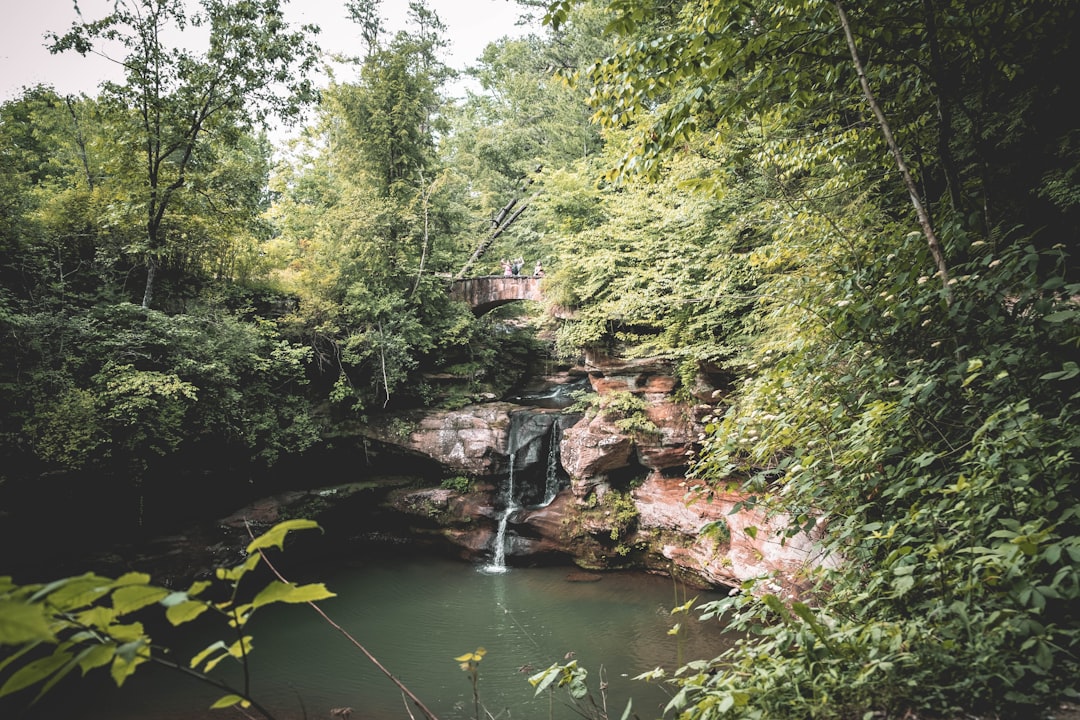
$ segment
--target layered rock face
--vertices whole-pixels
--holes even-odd
[[[427,457],[441,465],[477,479],[473,491],[465,493],[442,489],[403,490],[392,493],[389,502],[400,512],[435,527],[466,557],[479,560],[490,555],[497,519],[508,503],[506,484],[513,463],[515,494],[508,520],[506,555],[512,565],[568,558],[585,569],[638,567],[672,574],[689,583],[709,587],[739,584],[751,578],[768,577],[771,592],[799,593],[804,570],[818,562],[812,538],[802,535],[785,538],[786,517],[753,509],[732,510],[744,498],[732,493],[704,495],[685,477],[706,417],[716,412],[726,393],[723,380],[704,373],[676,400],[677,382],[669,365],[659,360],[626,361],[592,356],[570,376],[585,377],[595,394],[590,408],[575,414],[508,403],[485,403],[450,412],[434,412],[410,418],[408,435],[367,428],[368,436]],[[553,501],[540,490],[522,490],[556,479]]]

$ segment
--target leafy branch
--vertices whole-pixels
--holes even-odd
[[[297,585],[286,580],[271,562],[266,552],[271,546],[282,550],[288,532],[320,528],[314,521],[300,519],[280,523],[248,543],[246,559],[230,568],[218,568],[215,574],[217,582],[197,581],[185,591],[174,591],[150,584],[150,575],[132,572],[115,579],[89,573],[44,584],[16,585],[10,577],[0,577],[0,645],[18,648],[0,663],[0,673],[15,668],[0,688],[0,698],[39,685],[35,703],[77,668],[85,675],[92,670],[108,666],[112,679],[119,687],[144,663],[150,662],[176,671],[225,692],[210,708],[251,709],[267,720],[273,720],[274,715],[251,695],[249,661],[253,638],[244,632],[257,610],[274,604],[309,604],[334,628],[347,637],[422,710],[428,720],[439,720],[413,693],[384,668],[373,655],[320,609],[315,602],[335,596],[321,583]],[[221,616],[236,639],[215,641],[198,652],[186,665],[167,659],[134,615],[153,606],[163,609],[167,620],[175,627],[192,621],[209,611]],[[250,601],[242,601],[241,585],[262,562],[277,577],[254,594]],[[221,663],[230,659],[240,663],[243,671],[242,687],[236,687],[211,674]],[[224,582],[228,599],[215,601],[222,593],[213,591]]]

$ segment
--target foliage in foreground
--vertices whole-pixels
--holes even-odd
[[[750,635],[724,656],[688,663],[670,679],[678,691],[667,709],[681,718],[901,716],[905,713],[1023,715],[1076,695],[1080,664],[1080,506],[1078,489],[1080,294],[1071,248],[1076,240],[1075,133],[1061,125],[1059,113],[1031,101],[1075,88],[1060,62],[1073,54],[1075,10],[1056,3],[1026,2],[1018,13],[988,4],[892,2],[843,12],[843,3],[791,0],[717,4],[692,1],[662,6],[646,2],[605,2],[620,47],[584,73],[596,90],[590,98],[610,138],[629,138],[604,190],[632,230],[616,234],[629,267],[601,264],[573,289],[584,325],[574,341],[587,345],[616,340],[665,346],[662,331],[677,325],[682,309],[663,310],[619,336],[621,291],[644,278],[634,254],[650,257],[674,240],[683,257],[745,267],[741,289],[715,271],[700,279],[670,271],[672,297],[698,300],[696,316],[747,329],[741,337],[688,334],[671,344],[740,376],[728,409],[710,425],[695,473],[699,493],[739,488],[751,504],[791,516],[789,534],[816,533],[839,568],[822,572],[807,605],[749,583],[730,599],[707,607]],[[635,223],[618,201],[649,197],[636,175],[654,178],[656,191],[672,208],[708,200],[727,209],[731,230],[697,234],[701,248],[653,220]],[[898,169],[905,157],[921,184],[905,193]],[[551,3],[550,21],[562,22],[575,2]],[[690,197],[685,204],[668,190],[675,176]],[[727,291],[752,297],[753,303],[723,303]],[[855,50],[845,44],[843,22],[855,26]],[[710,168],[695,178],[683,170],[696,161]],[[600,243],[611,241],[601,217]],[[868,57],[869,79],[858,70]]]
[[[0,662],[0,672],[8,673],[0,690],[0,697],[37,687],[35,702],[77,669],[82,674],[105,668],[119,687],[142,665],[152,662],[187,674],[224,692],[211,708],[246,707],[266,718],[274,717],[251,694],[248,659],[252,649],[252,637],[244,632],[257,610],[271,605],[312,603],[335,596],[320,583],[297,585],[278,578],[257,589],[251,584],[260,580],[254,572],[266,562],[264,550],[274,547],[282,550],[289,532],[319,527],[311,520],[291,520],[279,524],[247,544],[246,559],[231,568],[218,568],[215,581],[196,581],[187,590],[178,591],[152,585],[149,575],[133,572],[114,579],[90,573],[42,584],[16,586],[10,577],[0,577],[0,647],[15,649]],[[162,611],[170,624],[177,627],[208,613],[219,616],[226,636],[195,654],[185,666],[166,656],[167,649],[155,643],[141,619],[150,607]],[[211,672],[223,662],[237,662],[244,668],[242,685],[236,688]]]
[[[1029,248],[982,259],[963,271],[952,309],[934,317],[935,332],[921,329],[938,290],[916,283],[888,303],[895,322],[877,342],[816,343],[780,356],[742,386],[742,400],[712,427],[704,462],[697,469],[703,481],[720,485],[735,476],[757,505],[793,514],[797,533],[820,522],[830,553],[843,560],[843,569],[823,575],[814,609],[769,595],[759,602],[744,593],[710,607],[707,614],[725,616],[751,635],[727,655],[684,667],[674,705],[691,717],[713,717],[724,711],[772,716],[852,716],[871,711],[893,714],[909,709],[940,714],[971,712],[1013,716],[1075,694],[1080,642],[1080,523],[1076,476],[1078,392],[1075,353],[1079,309],[1067,297],[1078,289],[1068,285],[1055,302],[1030,282],[1040,255]],[[834,306],[834,327],[883,312],[876,293],[860,302],[851,294]],[[902,337],[918,328],[918,353]]]

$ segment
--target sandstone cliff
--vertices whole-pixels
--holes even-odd
[[[685,581],[704,586],[737,585],[751,578],[769,577],[771,591],[799,592],[804,569],[818,562],[812,538],[802,534],[786,537],[787,518],[781,513],[768,516],[762,509],[737,507],[742,497],[734,493],[702,494],[687,474],[706,417],[718,411],[727,391],[722,381],[701,372],[692,388],[679,388],[670,366],[662,361],[593,357],[569,375],[587,378],[592,394],[572,413],[505,402],[489,402],[455,410],[405,415],[377,425],[351,428],[368,438],[427,458],[444,468],[474,479],[470,488],[400,488],[390,493],[385,503],[456,546],[462,556],[480,561],[491,553],[497,522],[507,503],[505,483],[513,466],[516,501],[507,518],[506,553],[510,565],[569,560],[590,569],[634,567],[674,574]],[[552,471],[559,473],[554,499],[521,490],[550,480]]]

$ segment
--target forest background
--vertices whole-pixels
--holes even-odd
[[[1080,286],[1073,257],[1079,223],[1076,6],[1066,1],[895,0],[856,7],[818,0],[521,2],[522,11],[545,17],[545,32],[489,45],[471,72],[483,90],[451,103],[441,21],[421,3],[413,3],[409,29],[389,34],[373,0],[346,3],[367,44],[352,73],[319,90],[309,81],[318,57],[310,30],[286,26],[277,0],[204,0],[193,15],[174,0],[128,0],[109,17],[56,36],[56,51],[86,53],[104,39],[124,45],[126,76],[92,95],[62,96],[42,85],[0,106],[0,501],[4,550],[32,547],[56,559],[72,544],[156,532],[174,516],[270,489],[324,451],[322,429],[342,418],[373,419],[387,409],[457,405],[513,388],[539,350],[537,329],[553,334],[555,354],[572,359],[587,349],[672,359],[687,386],[702,365],[721,368],[734,383],[727,411],[708,426],[694,470],[697,493],[739,486],[753,504],[795,516],[794,534],[824,523],[827,550],[843,560],[802,604],[745,589],[706,609],[749,633],[729,654],[690,662],[676,675],[671,714],[686,718],[767,717],[1021,716],[1076,696],[1080,546],[1077,484]],[[20,651],[5,658],[3,693],[108,663],[119,680],[146,659],[138,638],[63,635],[49,587],[0,578],[0,644],[53,643],[52,663],[19,665]],[[478,318],[445,291],[481,242],[491,238],[512,201],[528,207],[469,271],[497,273],[500,256],[544,261],[546,302],[559,314],[503,310]],[[271,148],[264,124],[313,109],[316,113],[289,148]],[[209,44],[200,52],[166,46],[160,30],[187,22],[209,29]],[[437,373],[466,379],[460,392],[446,397],[429,381]]]

